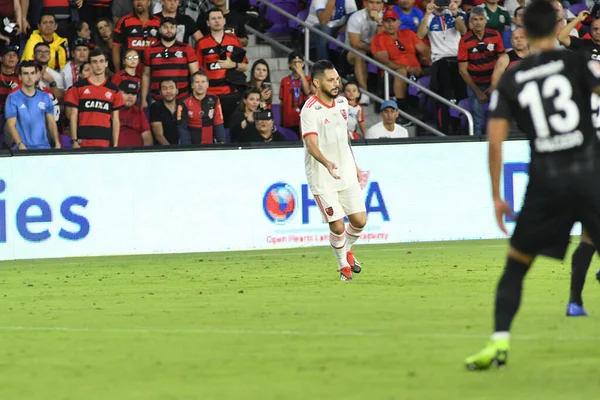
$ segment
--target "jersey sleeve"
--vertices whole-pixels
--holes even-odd
[[[507,93],[508,91],[506,87],[508,83],[507,79],[508,75],[504,75],[501,79],[496,89],[492,93],[490,97],[489,108],[490,118],[496,118],[501,119],[510,120],[512,115],[511,111],[510,102],[511,101]]]
[[[354,13],[358,10],[357,5],[355,0],[346,0],[345,2],[345,6],[346,14],[349,15],[353,14]]]
[[[157,122],[161,122],[162,120],[162,113],[158,105],[161,103],[156,102],[152,104],[151,104],[149,108],[149,112],[150,122],[152,123]]]
[[[44,110],[46,114],[49,114],[54,116],[55,111],[54,109],[54,105],[52,99],[49,94],[44,92],[43,94],[45,106],[45,110]]]
[[[301,125],[302,137],[304,138],[309,135],[318,135],[316,110],[310,107],[305,107],[301,112],[300,118],[301,120]]]
[[[327,0],[314,0],[313,2],[315,11],[317,15],[325,9],[327,4]]]
[[[199,61],[195,52],[189,44],[186,44],[186,50],[187,60],[188,64],[195,63],[196,63]]]
[[[150,125],[148,121],[148,119],[145,113],[140,109],[139,110],[140,126],[140,130],[142,133],[151,130]]]
[[[421,42],[421,41],[416,34],[416,33],[410,30],[408,30],[410,38],[410,39],[415,47]]]
[[[468,51],[466,43],[464,40],[464,36],[460,41],[459,43],[457,59],[460,62],[467,62],[468,60]]]
[[[123,27],[123,22],[125,17],[123,17],[117,22],[113,35],[113,44],[117,45],[118,46],[122,46],[124,41],[122,29]]]
[[[365,120],[364,115],[364,111],[362,105],[359,105],[359,110],[357,114],[357,118],[358,122],[364,122]]]
[[[374,54],[377,52],[386,50],[382,47],[381,35],[377,34],[372,38],[370,46],[372,54]]]
[[[114,99],[112,107],[113,107],[113,111],[119,110],[119,109],[123,107],[124,103],[121,91],[117,91],[114,96]]]
[[[150,48],[147,48],[143,50],[142,61],[143,65],[146,66],[151,66],[151,63]]]
[[[4,112],[5,116],[6,119],[11,118],[16,118],[17,116],[17,108],[16,103],[12,100],[16,97],[12,94],[9,94],[6,101],[5,106]]]
[[[360,22],[359,21],[359,17],[358,13],[355,13],[349,18],[346,29],[347,32],[350,33],[360,34],[361,30]]]
[[[512,23],[510,14],[507,10],[503,10],[503,11],[505,15],[505,20],[504,25],[510,27]]]
[[[73,86],[66,92],[64,99],[64,103],[69,106],[77,108],[79,107],[79,93],[77,87]]]
[[[495,46],[496,54],[498,54],[499,55],[505,52],[505,50],[503,40],[501,35],[496,31],[496,48]]]

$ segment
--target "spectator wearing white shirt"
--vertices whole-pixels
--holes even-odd
[[[466,14],[458,8],[457,3],[451,2],[449,6],[442,0],[437,0],[427,5],[426,13],[419,27],[417,35],[420,40],[426,36],[430,38],[432,65],[430,89],[447,99],[457,101],[466,97],[466,86],[458,70],[457,54],[461,36],[468,32],[464,21]],[[447,134],[452,126],[457,128],[458,120],[453,125],[450,118],[448,106],[436,101],[439,128]]]
[[[344,32],[345,26],[349,16],[357,10],[357,8],[355,0],[314,0],[311,4],[308,15],[305,22],[317,29],[335,38],[340,33]],[[314,33],[311,37],[316,46],[316,54],[318,60],[324,60],[329,59],[328,54],[328,40]]]
[[[365,135],[365,139],[396,138],[408,138],[409,136],[407,129],[395,123],[399,115],[398,107],[395,101],[391,100],[388,100],[382,103],[380,114],[382,118],[382,121],[370,127]]]
[[[79,78],[79,70],[80,66],[89,60],[90,44],[87,39],[79,38],[74,41],[73,48],[73,59],[67,63],[60,72],[61,80],[61,88],[68,90]]]
[[[41,79],[39,85],[39,89],[50,88],[55,97],[58,101],[62,101],[65,92],[62,86],[62,81],[60,73],[48,67],[48,63],[51,56],[50,46],[43,42],[37,44],[34,48],[34,60],[40,67],[40,71]]]
[[[346,30],[346,43],[354,49],[364,54],[371,56],[370,46],[371,38],[381,29],[382,25],[383,7],[384,5],[382,0],[368,0],[366,8],[356,12],[349,18]],[[354,66],[354,71],[359,87],[366,90],[367,88],[367,64],[365,60],[348,51],[347,57],[347,61]],[[368,96],[362,94],[359,101],[360,104],[369,104],[370,100]]]

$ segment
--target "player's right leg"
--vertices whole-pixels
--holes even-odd
[[[354,273],[360,273],[362,269],[361,265],[355,257],[353,251],[353,246],[359,238],[366,224],[367,220],[364,196],[359,184],[358,183],[338,193],[338,198],[346,216],[348,217],[349,223],[347,224],[345,233],[346,239],[347,261]]]
[[[529,268],[535,257],[531,255],[523,253],[511,247],[509,251],[505,268],[497,287],[494,316],[495,322],[495,330],[485,348],[479,352],[469,357],[465,360],[465,364],[469,370],[480,370],[487,369],[493,366],[497,367],[501,367],[505,365],[508,357],[510,334],[509,332],[511,324],[519,308],[521,300],[522,294],[523,281]]]
[[[330,236],[330,243],[336,259],[338,263],[338,270],[340,274],[340,280],[344,281],[353,279],[352,275],[352,271],[347,261],[346,238],[344,220],[344,212],[339,200],[337,192],[323,194],[314,194],[315,201],[321,212],[324,220],[329,224]]]
[[[570,297],[566,312],[566,316],[586,316],[588,315],[583,306],[582,293],[587,273],[593,256],[596,250],[589,235],[584,228],[582,232],[580,243],[572,255],[572,269],[570,289]]]

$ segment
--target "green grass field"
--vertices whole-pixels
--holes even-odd
[[[600,286],[592,277],[599,264],[595,258],[584,294],[590,318],[567,319],[564,315],[569,286],[570,264],[540,258],[527,278],[523,306],[514,325],[512,346],[508,369],[483,372],[467,372],[462,365],[463,359],[484,345],[490,333],[494,290],[504,262],[505,241],[475,241],[367,246],[357,246],[356,253],[365,269],[353,282],[339,282],[330,248],[200,254],[112,257],[8,262],[0,263],[0,400],[110,399],[478,399],[593,399],[600,389]]]

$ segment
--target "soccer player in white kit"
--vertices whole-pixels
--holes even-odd
[[[340,78],[333,64],[325,59],[312,65],[311,80],[318,91],[306,101],[300,114],[302,135],[304,140],[306,173],[309,186],[325,221],[330,225],[330,242],[337,260],[341,281],[352,280],[352,273],[360,273],[361,266],[352,253],[352,246],[358,239],[366,223],[366,212],[363,195],[360,185],[361,172],[355,161],[348,135],[348,101],[343,97],[339,97]],[[349,224],[345,227],[344,216],[349,218]]]

